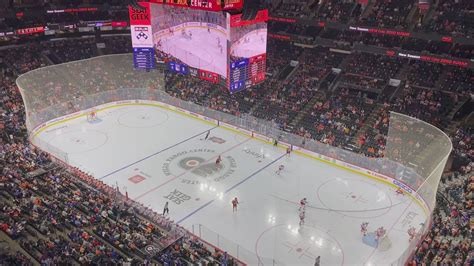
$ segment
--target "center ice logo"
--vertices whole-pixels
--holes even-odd
[[[163,173],[167,176],[182,176],[186,178],[181,178],[181,182],[187,184],[197,185],[207,181],[219,182],[231,176],[235,172],[236,162],[232,156],[222,156],[223,161],[217,165],[215,161],[218,155],[214,150],[206,149],[193,149],[195,150],[183,151],[168,157],[162,167]]]

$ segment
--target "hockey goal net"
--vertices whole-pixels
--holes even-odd
[[[385,235],[378,239],[378,243],[377,248],[382,251],[384,251],[389,250],[392,245],[392,243],[387,234],[385,234]]]
[[[98,120],[97,113],[97,111],[95,110],[91,110],[93,111],[88,112],[86,116],[87,121],[90,122],[94,122]]]

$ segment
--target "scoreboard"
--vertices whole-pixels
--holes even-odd
[[[154,48],[133,48],[133,59],[134,67],[137,69],[147,69],[145,70],[154,69],[155,67],[155,57],[154,59],[155,52]]]
[[[266,66],[266,54],[262,54],[256,56],[232,62],[230,66],[229,88],[231,93],[234,93],[257,84],[265,80]]]
[[[150,7],[149,3],[140,3],[144,10],[137,9],[130,6],[129,8],[131,36],[132,40],[133,54],[133,64],[136,69],[142,69],[149,70],[155,68],[155,49],[154,51],[150,15]]]
[[[191,67],[185,64],[172,61],[167,62],[168,70],[170,71],[179,74],[185,75],[189,75],[214,83],[220,83],[221,78],[220,77],[217,73],[215,73],[208,71]]]
[[[173,72],[185,75],[189,74],[189,68],[188,66],[184,64],[180,64],[175,62],[170,61],[169,63],[168,61],[168,70],[172,71]]]

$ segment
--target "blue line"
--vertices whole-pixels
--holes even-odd
[[[188,218],[193,215],[197,212],[206,207],[215,201],[216,200],[212,200],[208,202],[192,212],[184,217],[180,220],[177,222],[175,223],[178,224],[179,224]]]
[[[256,171],[244,179],[225,191],[224,194],[226,194],[235,188],[251,178],[259,173],[276,162],[282,158],[287,154],[285,153],[271,162]],[[184,217],[180,220],[176,222],[176,224],[180,224],[182,222],[199,211],[206,207],[215,201],[215,199],[213,199],[192,212]]]
[[[224,192],[226,193],[226,194],[241,184],[249,179],[262,171],[282,158],[287,154],[285,153],[268,164],[262,168],[258,170],[249,176],[233,186]]]
[[[214,129],[218,127],[219,126],[216,126],[212,128],[192,136],[184,140],[170,146],[159,151],[155,153],[145,157],[139,160],[127,165],[112,172],[98,179],[101,180],[111,175],[121,171],[133,165],[143,161],[159,154],[163,152],[179,145],[196,137]]]

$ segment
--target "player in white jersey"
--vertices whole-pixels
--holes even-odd
[[[305,213],[304,209],[303,211],[300,211],[299,216],[300,220],[299,224],[300,226],[304,225]]]
[[[365,236],[367,233],[368,224],[370,223],[367,222],[365,222],[361,224],[361,229],[360,229],[362,234]]]
[[[409,236],[409,241],[411,242],[416,236],[416,228],[414,227],[410,227],[407,232]]]
[[[278,175],[280,175],[281,171],[284,170],[284,165],[279,165],[279,166],[275,173]]]

